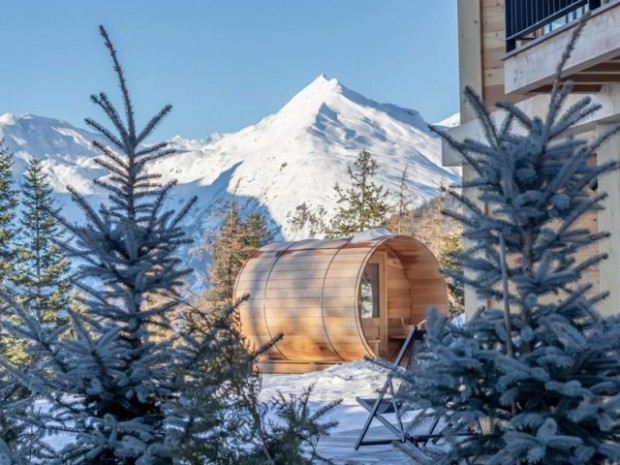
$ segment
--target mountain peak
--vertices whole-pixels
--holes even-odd
[[[324,73],[320,75],[298,93],[272,117],[266,118],[270,125],[276,120],[284,132],[290,133],[295,128],[305,131],[309,128],[316,127],[321,132],[325,132],[326,128],[334,123],[346,131],[339,115],[352,116],[361,120],[372,120],[380,114],[384,114],[408,126],[413,126],[424,132],[428,132],[428,125],[417,111],[399,107],[393,104],[379,103],[345,87],[338,79],[327,77]],[[331,122],[325,127],[326,120]]]
[[[313,80],[305,89],[314,88],[327,89],[325,88],[334,89],[341,86],[339,82],[336,78],[330,78],[323,73],[321,73],[318,77]]]
[[[0,125],[11,125],[15,124],[16,119],[14,114],[10,113],[7,113],[0,115]]]
[[[285,112],[294,109],[297,111],[301,110],[315,112],[321,105],[330,100],[338,94],[342,93],[342,87],[338,80],[334,78],[330,79],[322,73],[308,85],[295,95],[281,110]]]

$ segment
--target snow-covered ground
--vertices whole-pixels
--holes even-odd
[[[310,399],[313,405],[320,406],[336,400],[341,399],[342,403],[329,413],[326,419],[338,421],[338,425],[332,432],[344,431],[361,428],[367,416],[367,412],[356,402],[355,397],[373,398],[386,381],[386,370],[368,361],[356,361],[333,366],[325,370],[301,374],[263,374],[263,388],[261,392],[261,400],[267,400],[279,392],[300,395],[309,385],[313,385],[313,391]]]
[[[301,374],[264,374],[262,378],[261,400],[268,401],[279,393],[299,395],[312,384],[311,407],[317,409],[336,400],[342,400],[341,404],[332,409],[324,418],[325,421],[337,421],[338,425],[330,431],[330,439],[321,440],[326,443],[320,449],[321,454],[332,459],[338,464],[342,463],[369,464],[375,463],[374,456],[379,457],[387,453],[399,458],[402,455],[388,446],[372,447],[358,453],[353,451],[353,443],[369,414],[356,402],[355,397],[373,398],[385,382],[387,371],[369,361],[356,361],[333,366],[325,370]],[[69,434],[53,434],[47,437],[48,444],[58,450],[73,440]],[[40,401],[39,408],[45,409],[48,402]],[[389,463],[395,465],[399,462]]]
[[[304,374],[286,375],[264,374],[263,379],[263,388],[260,398],[267,400],[278,392],[300,395],[307,386],[314,385],[311,398],[312,408],[318,408],[339,398],[343,402],[328,412],[324,419],[337,421],[338,425],[330,431],[329,437],[322,438],[319,442],[318,452],[338,465],[368,465],[379,464],[399,465],[412,464],[411,459],[391,445],[365,446],[356,451],[353,447],[369,413],[356,402],[355,397],[376,398],[378,390],[385,384],[387,371],[371,362],[365,361],[356,361],[330,367],[322,371],[312,372]],[[373,439],[390,437],[390,432],[377,421],[373,421],[366,439]],[[403,417],[407,421],[413,419],[418,413],[411,412]],[[394,415],[385,415],[391,421],[396,422]]]

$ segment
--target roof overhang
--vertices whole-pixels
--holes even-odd
[[[591,16],[585,25],[577,42],[562,72],[563,78],[573,81],[575,92],[588,93],[599,92],[603,86],[620,82],[620,1],[615,1],[593,11]],[[504,79],[506,95],[518,95],[544,93],[549,92],[556,73],[557,63],[564,52],[578,21],[574,21],[551,33],[542,36],[525,45],[521,46],[504,57]]]
[[[595,128],[596,124],[603,123],[620,122],[620,84],[604,86],[600,92],[590,96],[595,104],[600,105],[600,110],[590,115],[573,128],[572,134],[584,134]],[[451,129],[447,131],[450,136],[459,141],[467,138],[480,141],[484,140],[484,133],[480,124],[477,120],[473,120]],[[529,116],[543,116],[547,113],[549,101],[549,95],[537,95],[515,104]],[[442,165],[447,166],[460,166],[463,162],[462,156],[444,139],[442,145]],[[491,115],[496,124],[500,124],[505,116],[505,112],[501,110],[495,110]],[[565,108],[569,107],[584,96],[580,95],[570,95],[566,101]]]

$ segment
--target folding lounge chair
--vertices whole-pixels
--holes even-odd
[[[357,402],[370,413],[353,448],[357,451],[360,446],[371,445],[389,444],[395,440],[415,442],[425,442],[435,437],[434,431],[439,420],[438,418],[432,420],[430,427],[426,434],[413,436],[408,433],[408,429],[404,427],[402,419],[402,405],[398,398],[398,393],[406,383],[402,382],[396,392],[394,388],[394,375],[389,373],[386,381],[376,399],[356,398]],[[416,347],[421,344],[424,332],[413,327],[409,332],[392,366],[393,370],[397,370],[404,358],[408,354],[406,370],[412,367]],[[371,424],[375,418],[379,421],[396,437],[383,439],[364,439]],[[394,413],[397,421],[396,425],[392,424],[384,415]]]

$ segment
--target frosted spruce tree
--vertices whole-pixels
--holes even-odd
[[[49,331],[7,288],[0,288],[0,310],[9,310],[14,317],[0,329],[27,341],[26,351],[37,363],[27,367],[12,366],[0,353],[0,420],[6,414],[22,430],[6,430],[6,437],[19,437],[18,441],[0,443],[0,458],[5,461],[26,458],[25,463],[52,465],[161,465],[267,463],[273,465],[310,464],[316,455],[316,440],[329,426],[317,422],[323,412],[309,414],[307,396],[274,405],[284,419],[277,424],[262,416],[266,411],[256,396],[259,377],[253,365],[257,353],[247,351],[235,320],[235,306],[231,306],[219,315],[201,313],[185,303],[179,292],[188,269],[184,269],[175,251],[187,241],[180,225],[195,199],[191,199],[178,214],[165,208],[166,196],[175,183],[160,184],[158,175],[148,170],[151,163],[175,152],[164,143],[145,145],[145,140],[172,107],[166,106],[138,131],[124,74],[106,30],[99,29],[112,59],[124,107],[123,117],[103,92],[91,98],[110,120],[112,129],[89,118],[86,123],[101,134],[107,145],[94,141],[101,154],[97,161],[109,174],[96,182],[109,193],[108,202],[95,210],[76,190],[70,188],[74,200],[83,210],[87,220],[82,226],[58,217],[73,238],[64,245],[70,256],[82,261],[76,279],[78,304],[68,309],[69,325]],[[170,321],[177,308],[193,313],[193,321],[204,316],[203,325],[179,326]],[[3,396],[4,388],[24,386],[30,394],[26,400]],[[64,433],[66,445],[59,451],[46,446],[57,433]],[[285,453],[276,451],[278,444],[287,444]]]
[[[341,205],[336,212],[327,232],[328,237],[346,237],[364,230],[380,226],[387,218],[389,207],[386,198],[389,192],[382,186],[377,186],[373,180],[378,168],[378,163],[370,152],[363,150],[359,155],[353,166],[348,166],[347,171],[352,183],[351,187],[345,189],[337,183],[334,188],[338,196],[337,203]]]
[[[12,178],[12,155],[2,140],[0,140],[0,287],[4,288],[9,284],[13,273],[16,260],[15,239],[16,228],[15,219],[18,201]],[[15,421],[15,416],[9,405],[23,398],[24,390],[11,378],[7,369],[0,365],[0,463],[11,463],[18,456],[10,452],[10,448],[15,450],[20,435],[24,432]],[[9,349],[13,347],[15,339],[9,336],[3,329],[6,323],[12,316],[5,306],[0,304],[0,356],[4,356]]]
[[[164,143],[142,145],[172,107],[166,106],[140,130],[136,127],[133,106],[116,52],[105,30],[101,26],[100,31],[111,57],[120,87],[124,111],[124,120],[104,92],[93,96],[92,100],[108,116],[112,129],[88,118],[85,122],[102,135],[108,145],[94,141],[101,155],[95,162],[109,173],[95,182],[109,193],[108,203],[96,210],[76,191],[69,187],[73,199],[84,211],[87,221],[84,225],[72,224],[58,216],[75,240],[64,245],[70,255],[82,261],[76,283],[85,292],[83,313],[70,313],[72,337],[58,338],[66,329],[61,327],[50,333],[18,302],[4,291],[4,296],[22,323],[9,328],[13,334],[28,339],[33,355],[40,360],[39,366],[28,369],[13,369],[12,373],[37,397],[46,398],[51,406],[49,411],[41,411],[39,418],[29,417],[24,420],[47,432],[68,430],[74,438],[57,457],[50,457],[44,462],[68,465],[164,465],[173,463],[174,445],[168,439],[166,405],[179,397],[176,386],[179,369],[187,360],[172,340],[154,340],[151,333],[160,326],[168,326],[168,315],[176,305],[175,299],[146,309],[146,296],[153,294],[175,296],[184,276],[188,273],[175,253],[179,245],[186,243],[180,223],[195,199],[191,199],[178,214],[164,208],[164,201],[174,183],[160,184],[157,175],[146,171],[151,163],[175,152]]]
[[[589,141],[570,134],[571,127],[589,117],[599,107],[586,97],[566,107],[572,84],[560,81],[558,72],[545,117],[529,117],[513,104],[504,102],[497,105],[505,117],[497,123],[471,89],[465,95],[475,110],[485,136],[483,141],[470,140],[458,141],[443,135],[473,169],[477,177],[463,185],[465,191],[474,189],[478,202],[456,192],[450,194],[462,205],[463,213],[447,212],[464,224],[464,236],[471,241],[454,259],[470,273],[459,278],[476,290],[479,297],[493,303],[482,309],[461,328],[434,313],[429,314],[426,344],[417,368],[405,376],[410,388],[403,398],[418,407],[429,407],[447,423],[444,439],[419,445],[421,449],[405,448],[422,463],[488,465],[525,464],[563,465],[620,464],[620,327],[617,318],[603,318],[595,308],[604,295],[595,293],[584,274],[606,258],[598,253],[582,261],[578,255],[584,248],[608,237],[606,232],[591,232],[580,224],[585,215],[602,209],[606,194],[596,189],[598,177],[616,168],[615,163],[596,165],[590,162],[593,155],[618,128]],[[561,70],[569,53],[569,48],[557,69]]]
[[[12,176],[12,156],[5,144],[3,140],[0,140],[0,283],[5,283],[11,274],[15,260],[15,250],[13,241],[16,227],[14,220],[16,213],[16,208],[18,203],[17,196],[17,192],[14,187]]]
[[[251,256],[254,251],[272,240],[273,235],[267,227],[264,216],[259,210],[244,215],[236,197],[229,201],[224,205],[219,213],[224,216],[221,226],[207,237],[206,243],[201,249],[211,254],[211,261],[208,268],[208,274],[210,287],[202,296],[206,302],[207,306],[216,311],[221,311],[233,305],[233,290],[236,277],[244,263]]]
[[[12,379],[9,372],[2,366],[0,366],[0,465],[11,465],[24,463],[20,451],[26,451],[24,437],[27,429],[16,418],[21,413],[10,407],[15,403],[22,401],[26,394],[21,385]],[[4,351],[4,344],[0,350]]]
[[[9,284],[14,272],[14,266],[17,260],[16,254],[15,239],[17,228],[15,219],[18,202],[18,193],[14,186],[12,174],[12,155],[6,146],[4,140],[0,140],[0,286],[5,287]],[[0,332],[0,344],[3,353],[11,347],[10,338],[4,333]],[[10,317],[6,311],[0,309],[0,330],[2,326],[2,322]]]
[[[17,259],[14,265],[14,272],[11,280],[15,285],[16,298],[26,311],[41,325],[42,329],[50,333],[67,322],[70,290],[69,262],[59,244],[62,239],[62,229],[56,218],[59,213],[52,196],[52,188],[39,160],[33,158],[28,164],[21,191],[21,202],[22,210],[19,223],[20,227],[16,242]],[[11,362],[16,363],[26,363],[27,359],[23,351],[23,340],[11,349]]]

